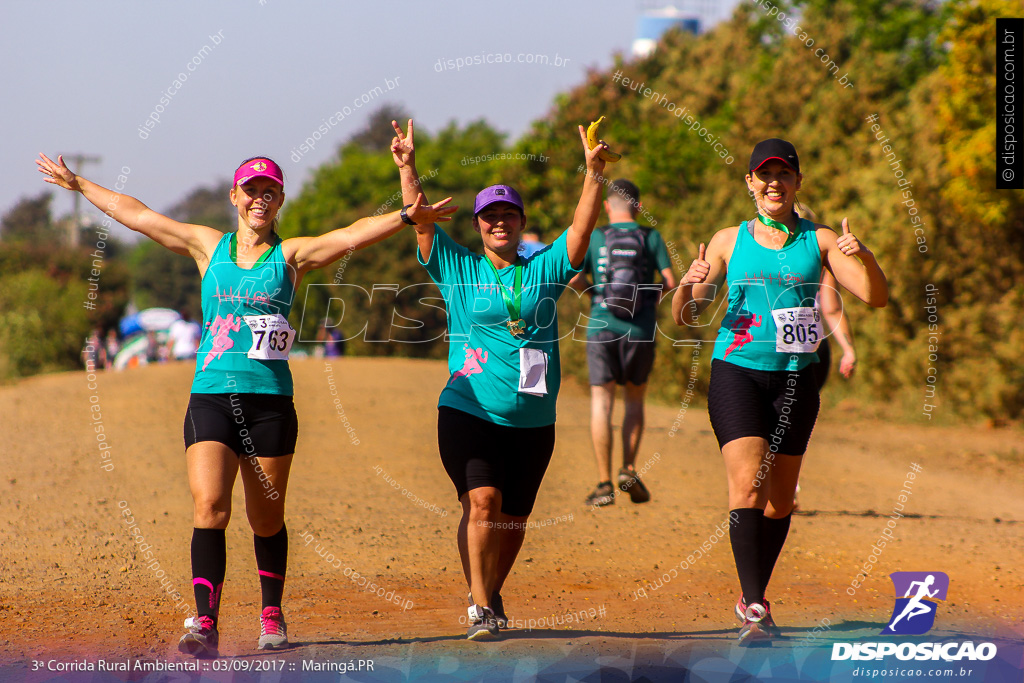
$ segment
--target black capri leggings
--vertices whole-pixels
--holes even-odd
[[[438,410],[438,445],[443,466],[456,488],[458,499],[473,488],[493,487],[502,492],[502,513],[512,516],[528,516],[532,511],[538,491],[552,455],[555,441],[555,424],[541,427],[521,428],[499,425],[451,407],[441,406]]]
[[[720,447],[737,438],[754,436],[764,438],[773,452],[788,455],[804,455],[819,410],[820,401],[812,365],[797,372],[757,370],[743,367],[716,358],[712,362],[708,400],[709,416]]]

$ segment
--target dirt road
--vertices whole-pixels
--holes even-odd
[[[280,658],[296,676],[317,661],[375,660],[374,681],[421,675],[446,680],[479,676],[495,667],[510,677],[617,668],[633,679],[645,668],[735,659],[732,607],[739,589],[727,536],[717,532],[726,518],[725,472],[704,408],[691,405],[673,434],[680,406],[650,406],[641,457],[654,500],[638,507],[626,499],[594,511],[581,504],[595,478],[589,439],[589,402],[582,388],[568,384],[560,397],[557,444],[522,554],[503,596],[509,615],[528,626],[491,645],[464,641],[465,587],[453,538],[460,508],[437,455],[434,406],[448,373],[440,362],[344,358],[331,364],[312,359],[293,361],[300,433],[287,510],[291,554],[284,608],[295,647]],[[0,678],[44,680],[73,673],[31,672],[32,661],[179,660],[175,645],[192,600],[188,556],[192,511],[183,459],[182,425],[192,368],[182,363],[100,375],[93,391],[83,372],[42,376],[0,388],[0,411],[8,419],[0,484]],[[887,423],[863,418],[834,406],[823,409],[802,474],[802,506],[768,592],[776,618],[788,636],[771,656],[808,644],[802,639],[818,625],[820,643],[876,635],[893,609],[892,571],[945,571],[951,587],[931,635],[965,634],[1019,644],[1024,637],[1024,478],[1020,431]],[[251,537],[238,484],[228,534],[228,564],[221,618],[221,652],[253,667],[258,626],[259,594]],[[908,502],[890,533],[897,539],[881,550],[858,588],[851,586],[886,527],[902,491]],[[129,510],[157,565],[145,563],[124,511]],[[386,596],[370,593],[352,575],[368,577]],[[109,446],[109,460],[101,460],[97,435]],[[118,681],[145,674],[112,674]]]

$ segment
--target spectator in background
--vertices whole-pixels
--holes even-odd
[[[541,241],[539,235],[534,229],[527,227],[521,235],[521,240],[518,249],[519,255],[524,259],[528,259],[538,252],[544,249],[547,245]]]
[[[191,318],[190,309],[184,307],[181,311],[181,319],[172,323],[168,331],[168,340],[166,346],[166,353],[169,358],[175,360],[186,360],[195,361],[201,338],[202,330],[199,324]]]
[[[113,370],[116,357],[122,347],[117,332],[115,328],[112,328],[107,331],[105,346],[106,360],[105,368]]]
[[[98,328],[93,328],[86,340],[81,353],[81,357],[85,368],[89,371],[93,371],[98,368],[103,368],[106,364],[106,353],[101,338],[101,330]]]
[[[316,351],[316,356],[319,357],[325,356],[329,358],[344,356],[345,344],[342,335],[338,330],[336,325],[332,324],[330,318],[325,318],[321,322],[316,335],[316,341],[322,343],[323,347],[318,347]]]

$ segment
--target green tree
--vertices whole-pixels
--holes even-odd
[[[52,245],[66,240],[52,220],[50,206],[53,196],[51,192],[44,190],[38,196],[21,198],[0,220],[0,236],[6,242],[27,242]]]

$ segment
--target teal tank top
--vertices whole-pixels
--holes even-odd
[[[239,267],[230,257],[230,241],[232,234],[228,233],[221,238],[212,256],[201,285],[203,328],[191,393],[212,394],[247,393],[293,395],[293,383],[287,359],[264,360],[247,357],[255,339],[263,340],[266,335],[255,336],[244,316],[267,316],[279,314],[287,319],[293,302],[294,288],[282,251],[280,242],[272,248],[266,260],[249,270]]]
[[[821,256],[814,222],[801,218],[797,233],[784,248],[776,250],[758,244],[749,230],[750,222],[746,221],[739,226],[736,241],[727,270],[728,298],[727,311],[717,334],[713,357],[747,368],[770,371],[798,371],[819,359],[814,351],[823,336],[820,309],[816,302],[821,276]],[[778,351],[777,343],[797,344],[810,352]],[[792,309],[809,308],[801,318]],[[783,318],[781,329],[776,316]]]

